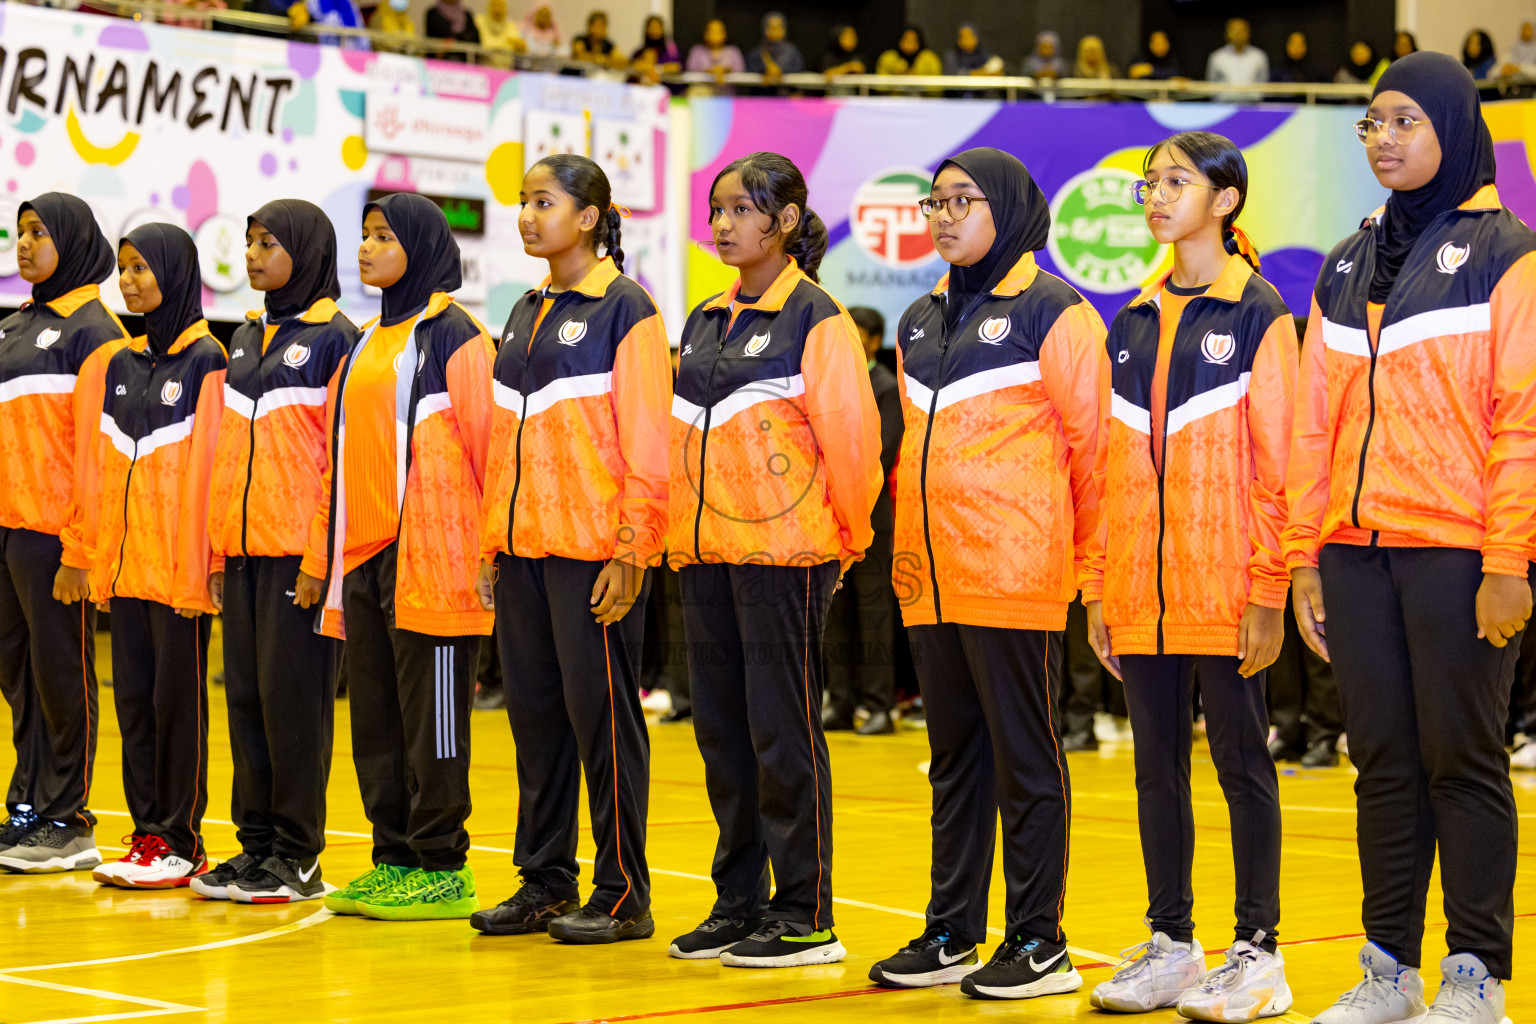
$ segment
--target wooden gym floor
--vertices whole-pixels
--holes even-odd
[[[1144,900],[1130,746],[1122,743],[1070,757],[1075,811],[1066,928],[1086,985],[1082,992],[1016,1004],[971,1001],[952,988],[909,992],[879,990],[867,983],[868,966],[922,931],[929,858],[926,736],[916,729],[878,738],[831,736],[836,822],[836,930],[851,954],[836,966],[774,971],[736,970],[666,957],[667,942],[705,917],[714,895],[708,876],[715,835],[691,727],[654,725],[649,849],[658,933],[654,940],[587,948],[559,946],[542,936],[487,938],[460,922],[393,924],[334,917],[313,902],[258,908],[197,900],[186,891],[131,892],[95,885],[86,874],[0,877],[0,1023],[124,1020],[159,1016],[192,1022],[541,1022],[682,1020],[729,1024],[782,1020],[785,1014],[812,1021],[1066,1019],[1091,1016],[1087,989],[1107,976],[1117,951],[1142,940]],[[1302,1024],[1357,979],[1360,886],[1353,842],[1352,771],[1347,767],[1320,771],[1286,770],[1281,778],[1285,833],[1282,940],[1296,1007],[1287,1019]],[[511,895],[517,882],[511,854],[517,794],[512,742],[504,714],[477,712],[473,717],[473,865],[486,906]],[[1230,938],[1232,877],[1226,812],[1205,750],[1195,750],[1198,934],[1208,949],[1223,949]],[[1536,776],[1515,778],[1522,822],[1515,975],[1507,1012],[1517,1022],[1536,1016],[1536,828]],[[339,711],[324,876],[338,884],[368,868],[369,842],[351,763],[346,703]],[[109,690],[105,689],[93,807],[101,818],[97,843],[108,856],[129,826],[121,790],[119,740]],[[209,849],[216,858],[236,853],[228,812],[231,769],[222,689],[211,687]],[[1440,896],[1434,889],[1424,959],[1432,991],[1443,947]],[[14,751],[2,744],[0,778],[9,776]],[[1001,876],[993,877],[993,914],[1001,908]],[[1175,1013],[1151,1014],[1151,1024],[1174,1024]]]

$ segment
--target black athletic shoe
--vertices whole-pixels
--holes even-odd
[[[1082,978],[1073,965],[1064,943],[1055,943],[1033,938],[1014,937],[1001,944],[985,966],[966,977],[961,983],[961,992],[978,998],[999,999],[1018,999],[1075,991],[1082,986]]]
[[[1318,768],[1337,767],[1339,760],[1334,743],[1327,740],[1319,740],[1311,745],[1300,760],[1300,765],[1305,768]]]
[[[271,904],[309,900],[324,897],[328,890],[322,879],[317,856],[300,861],[273,856],[262,861],[259,868],[229,883],[226,888],[229,899],[241,903]]]
[[[41,824],[42,820],[33,810],[31,805],[21,804],[11,811],[7,821],[0,828],[0,851],[15,846],[30,832]]]
[[[720,961],[723,966],[754,968],[776,968],[817,965],[838,962],[846,956],[846,951],[831,929],[814,931],[807,925],[785,921],[764,922],[751,936],[721,952]]]
[[[759,920],[736,919],[712,915],[691,932],[675,939],[669,949],[669,956],[684,959],[716,959],[727,948],[750,937],[763,922]]]
[[[1063,752],[1080,752],[1097,751],[1100,744],[1091,729],[1069,732],[1062,737],[1060,745]]]
[[[961,947],[954,942],[946,925],[935,925],[892,956],[875,964],[868,975],[876,984],[887,987],[926,987],[956,983],[980,968],[977,946]]]
[[[855,729],[856,735],[863,736],[868,736],[892,734],[896,733],[896,727],[889,711],[881,710],[872,713],[865,721]]]
[[[487,935],[515,935],[546,931],[550,922],[556,918],[579,911],[580,905],[575,899],[560,899],[543,886],[533,882],[525,882],[515,894],[495,907],[475,912],[469,918],[471,926]]]
[[[589,903],[578,910],[550,920],[547,926],[548,936],[558,941],[574,944],[601,944],[627,940],[651,938],[655,933],[655,926],[649,908],[630,918],[617,918]]]
[[[226,887],[236,880],[258,869],[261,859],[248,853],[242,852],[234,857],[226,860],[210,871],[195,877],[189,882],[189,887],[193,893],[206,899],[231,899]]]

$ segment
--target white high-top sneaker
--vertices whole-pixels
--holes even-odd
[[[1178,1012],[1188,1018],[1225,1024],[1247,1024],[1262,1017],[1278,1016],[1288,1011],[1292,1004],[1292,995],[1285,978],[1283,956],[1278,952],[1270,953],[1260,946],[1264,936],[1263,931],[1256,933],[1251,942],[1239,941],[1229,947],[1225,962],[1210,971],[1199,985],[1186,992],[1177,1004]]]
[[[1183,993],[1201,982],[1206,974],[1204,953],[1197,940],[1187,943],[1175,942],[1162,932],[1154,932],[1148,941],[1123,952],[1124,959],[1111,978],[1096,986],[1089,997],[1091,1005],[1100,1009],[1124,1012],[1144,1012],[1177,1005]]]
[[[1441,961],[1442,985],[1428,1013],[1425,1024],[1511,1024],[1505,1013],[1505,990],[1501,981],[1491,976],[1482,961],[1472,953],[1460,953]]]
[[[1360,951],[1359,962],[1364,972],[1363,980],[1341,996],[1335,1004],[1315,1017],[1313,1024],[1416,1024],[1425,1018],[1427,1011],[1424,999],[1424,985],[1417,969],[1400,965],[1395,959],[1374,943],[1367,943]]]

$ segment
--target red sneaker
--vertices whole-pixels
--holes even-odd
[[[135,833],[122,839],[122,843],[128,844],[130,848],[124,856],[116,860],[103,863],[92,871],[92,878],[99,883],[113,885],[119,884],[123,872],[139,865],[139,858],[144,851],[145,843],[152,838],[146,834]]]
[[[162,836],[146,836],[144,849],[137,863],[120,870],[115,884],[127,888],[162,889],[188,886],[192,878],[209,870],[205,854],[191,859],[178,855]]]

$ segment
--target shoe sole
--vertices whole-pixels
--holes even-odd
[[[358,901],[354,899],[338,898],[328,893],[324,900],[324,908],[337,915],[344,916],[361,916],[361,912],[358,906]]]
[[[1282,1015],[1290,1009],[1293,1003],[1292,991],[1285,985],[1257,1012],[1251,1015],[1223,1015],[1211,1013],[1196,1005],[1178,1005],[1177,1012],[1182,1016],[1215,1024],[1249,1024],[1258,1019]],[[1423,1018],[1410,1018],[1410,1020],[1420,1020]]]
[[[972,973],[984,966],[978,962],[967,964],[958,964],[931,972],[906,975],[894,974],[884,971],[877,965],[870,970],[869,979],[882,987],[903,988],[915,988],[932,987],[959,983]]]
[[[376,920],[397,922],[403,921],[456,920],[467,919],[481,909],[478,899],[472,897],[447,903],[413,904],[402,906],[378,906],[361,901],[357,902],[357,910],[364,916]]]
[[[38,873],[52,873],[95,868],[102,864],[102,859],[97,849],[93,848],[67,857],[55,857],[40,861],[31,861],[21,858],[13,858],[0,855],[0,866],[11,872],[27,874]]]
[[[235,903],[248,904],[280,904],[320,899],[337,890],[335,886],[322,882],[318,891],[306,894],[287,886],[283,886],[275,890],[248,892],[240,888],[237,883],[232,883],[227,887],[228,899]]]
[[[746,968],[777,968],[811,966],[839,962],[848,954],[839,940],[829,944],[817,946],[797,953],[774,957],[754,957],[734,955],[724,950],[718,955],[722,966]]]
[[[1081,988],[1083,982],[1080,974],[1074,969],[1069,972],[1055,972],[1026,985],[1005,987],[974,985],[963,991],[968,995],[978,998],[1006,1000],[1026,999],[1046,995],[1074,992]]]
[[[223,886],[203,882],[201,878],[193,878],[188,886],[195,895],[210,900],[230,900],[227,885]]]
[[[643,926],[631,928],[627,930],[623,927],[614,932],[596,933],[569,932],[552,922],[547,930],[550,938],[563,943],[575,945],[589,945],[606,944],[622,941],[653,938],[656,929],[653,920],[647,920]]]
[[[689,960],[697,960],[718,959],[724,951],[735,943],[730,943],[717,947],[693,951],[682,951],[677,944],[673,943],[669,948],[669,956],[680,959]]]
[[[107,885],[118,885],[118,870],[125,866],[119,860],[92,871],[92,878],[99,883]]]
[[[1146,1013],[1176,1007],[1183,990],[1169,994],[1166,1001],[1160,1001],[1148,1006],[1126,1000],[1117,1001],[1111,998],[1101,997],[1096,991],[1090,995],[1090,1005],[1094,1008],[1117,1013]]]

